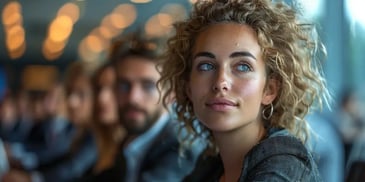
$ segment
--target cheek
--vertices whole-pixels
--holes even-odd
[[[188,95],[190,100],[193,104],[194,105],[201,99],[206,95],[206,86],[200,85],[201,86],[196,86],[200,84],[195,85],[191,84],[190,87],[190,94]]]
[[[149,111],[152,111],[159,107],[162,103],[162,101],[160,101],[159,94],[158,92],[154,92],[145,97],[146,99],[142,102],[144,103],[139,104],[139,107],[144,108]]]
[[[189,92],[188,96],[192,102],[196,101],[197,99],[201,99],[204,95],[208,94],[211,90],[212,85],[209,77],[205,77],[197,75],[192,75],[193,79],[189,82],[189,90],[186,92]]]
[[[240,96],[241,95],[243,97],[258,97],[262,96],[263,92],[263,88],[264,86],[260,81],[256,80],[251,80],[247,81],[242,81],[241,83],[237,84],[235,85],[237,85],[236,89],[238,90]]]
[[[85,116],[87,116],[91,114],[92,110],[92,104],[91,100],[85,100],[82,104],[80,109],[81,109]]]

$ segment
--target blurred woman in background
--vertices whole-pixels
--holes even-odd
[[[98,155],[96,162],[82,178],[76,181],[95,181],[106,180],[108,181],[121,179],[121,177],[113,176],[121,173],[112,171],[117,170],[116,163],[120,144],[124,136],[124,131],[120,125],[118,119],[118,114],[116,102],[115,90],[116,78],[115,71],[110,62],[106,62],[97,69],[92,79],[93,89],[95,93],[94,97],[93,128],[93,134],[96,140]]]

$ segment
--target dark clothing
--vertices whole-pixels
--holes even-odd
[[[249,181],[269,181],[273,182],[278,181],[288,181],[313,182],[322,181],[319,174],[317,167],[311,155],[300,140],[291,135],[285,129],[270,129],[268,133],[269,136],[250,150],[247,154],[243,163],[243,167],[238,181],[242,182]],[[209,157],[201,156],[193,173],[185,178],[184,181],[189,182],[199,181],[210,182],[218,182],[224,171],[221,159],[219,155]]]
[[[73,181],[78,178],[82,176],[95,162],[97,157],[97,150],[95,140],[93,136],[89,133],[86,133],[76,148],[70,151],[66,154],[53,161],[48,164],[40,166],[39,171],[40,176],[43,180],[41,181],[50,182],[62,182]]]
[[[36,169],[40,166],[49,163],[66,154],[70,147],[75,130],[75,127],[68,121],[63,118],[59,117],[55,117],[48,121],[44,121],[36,123],[31,129],[27,138],[23,143],[11,143],[11,147],[12,157],[17,161],[19,161],[19,168],[30,171]]]
[[[33,126],[32,121],[31,121],[28,119],[23,118],[19,118],[13,123],[3,123],[3,121],[0,121],[0,138],[5,142],[25,142],[29,133]]]
[[[179,153],[178,128],[178,123],[170,119],[162,128],[146,150],[145,154],[142,158],[142,161],[137,171],[137,177],[136,181],[141,182],[178,182],[191,172],[198,157],[205,147],[201,140],[194,142],[194,143],[192,148],[184,152],[182,157]],[[106,181],[111,182],[125,182],[125,175],[127,171],[127,161],[122,150],[117,157],[116,161],[112,169],[109,169],[99,174],[95,175],[87,176],[77,181],[88,182]],[[132,182],[131,180],[126,182]]]
[[[202,141],[196,141],[191,149],[185,151],[183,157],[179,153],[179,148],[180,144],[178,140],[178,128],[179,124],[175,121],[169,121],[154,141],[147,151],[141,166],[139,173],[139,179],[136,181],[140,182],[147,181],[147,182],[154,181],[163,181],[174,182],[180,181],[193,170],[198,157],[205,147],[205,145],[198,142]]]
[[[110,168],[103,171],[99,173],[95,174],[92,170],[94,166],[91,167],[87,173],[82,176],[82,177],[75,180],[74,182],[99,182],[103,181],[110,182],[118,182],[123,181],[121,180],[125,178],[125,174],[122,170],[126,168],[125,160],[122,158],[122,154],[118,155],[114,162],[114,163],[113,167]]]

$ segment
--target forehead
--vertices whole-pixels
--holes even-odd
[[[138,57],[128,57],[123,60],[118,62],[116,67],[117,77],[120,79],[138,80],[139,79],[149,79],[158,80],[160,76],[160,75],[156,69],[156,65],[154,61],[146,58]]]
[[[108,82],[113,82],[115,79],[115,74],[114,69],[110,66],[105,68],[99,73],[98,78],[98,82],[101,83],[106,82],[110,83]]]
[[[67,91],[70,92],[82,90],[86,90],[91,89],[91,87],[90,78],[88,76],[84,75],[80,75],[76,77],[66,86]]]
[[[212,51],[218,53],[226,53],[226,51],[233,51],[246,50],[252,53],[257,55],[261,53],[261,49],[258,43],[257,35],[255,31],[251,27],[247,25],[235,23],[219,23],[217,24],[211,25],[198,35],[196,42],[193,49],[195,53],[199,51]]]

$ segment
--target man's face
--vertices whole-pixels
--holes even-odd
[[[163,108],[162,104],[159,101],[159,93],[156,86],[156,81],[160,78],[160,74],[156,70],[154,62],[145,58],[137,57],[128,57],[119,62],[116,67],[117,71],[117,88],[118,108],[120,121],[130,134],[140,134],[147,130],[161,115]]]

